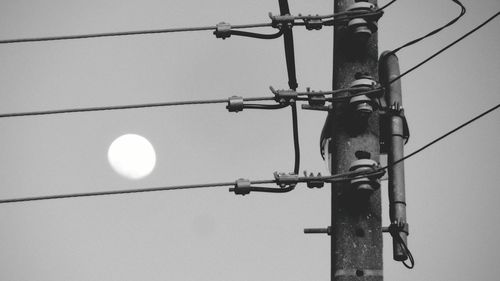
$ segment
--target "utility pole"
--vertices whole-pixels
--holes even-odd
[[[348,280],[362,280],[379,281],[383,280],[381,208],[381,195],[378,183],[372,179],[365,178],[357,181],[336,183],[332,183],[332,216],[330,233],[331,237],[331,280],[339,281]],[[331,174],[343,173],[365,167],[379,162],[380,147],[379,136],[379,115],[370,97],[360,96],[351,98],[350,103],[337,103],[329,113],[325,124],[331,132],[331,137],[329,150],[331,154]],[[333,89],[362,86],[369,86],[374,81],[378,81],[378,53],[376,23],[365,22],[361,21],[350,21],[348,26],[336,25],[334,30],[333,71]],[[334,0],[334,13],[360,8],[377,5],[377,1]]]

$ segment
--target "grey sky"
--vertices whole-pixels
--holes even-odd
[[[0,280],[100,280],[329,280],[330,268],[329,237],[303,235],[302,228],[327,226],[330,220],[330,194],[328,186],[319,191],[301,187],[289,194],[253,194],[240,198],[222,188],[0,205]],[[293,166],[290,110],[227,112],[224,105],[193,106],[8,119],[0,119],[0,198],[182,184],[230,181],[243,177],[255,180],[271,178],[274,171],[289,172]],[[287,84],[282,40],[265,41],[236,37],[225,40],[216,39],[210,32],[0,45],[0,113],[8,112],[199,99],[225,98],[236,94],[249,97],[271,95],[267,87],[285,88]],[[418,264],[411,272],[391,259],[390,238],[385,236],[384,262],[385,280],[494,280],[499,274],[500,247],[496,240],[500,210],[498,206],[500,154],[500,113],[493,113],[405,163],[410,231],[409,243]],[[278,1],[188,1],[0,0],[0,39],[10,38],[212,25],[222,21],[238,24],[268,22],[267,12],[278,13]],[[500,101],[498,93],[500,26],[498,20],[403,79],[403,97],[412,137],[405,151],[410,152]],[[459,10],[450,0],[399,1],[390,7],[380,22],[379,52],[396,47],[435,28],[458,14]],[[294,28],[299,89],[331,89],[332,29],[311,32]],[[157,167],[150,177],[137,181],[126,180],[113,172],[106,160],[107,147],[117,136],[132,132],[149,138],[157,152]],[[499,0],[463,1],[469,12],[453,27],[398,54],[404,71],[500,10]],[[326,115],[320,112],[299,111],[302,170],[326,172],[319,151],[319,135]],[[293,13],[331,14],[334,1],[289,1]],[[386,189],[383,185],[384,218],[387,223]]]

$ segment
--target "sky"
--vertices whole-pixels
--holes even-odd
[[[330,221],[330,186],[315,191],[302,186],[287,194],[251,194],[244,197],[228,192],[227,187],[20,203],[0,205],[0,280],[101,280],[330,280],[330,236],[302,234],[305,227],[326,227]],[[0,198],[6,198],[200,183],[225,182],[243,178],[254,180],[271,179],[273,171],[290,172],[294,168],[290,110],[227,112],[224,104],[218,104],[0,119]],[[260,40],[238,37],[221,40],[206,32],[198,32],[0,45],[0,113],[173,101],[224,98],[234,95],[251,97],[271,95],[267,87],[287,88],[287,79],[282,40]],[[500,218],[499,198],[500,164],[500,113],[496,111],[405,162],[410,247],[417,262],[413,271],[392,260],[391,237],[384,236],[384,280],[494,280],[499,274],[500,244],[496,242]],[[278,1],[247,1],[71,0],[0,0],[0,39],[212,25],[222,21],[237,24],[269,22],[268,12],[278,13]],[[407,154],[499,102],[500,24],[498,19],[403,79],[403,100],[412,136],[405,148]],[[449,0],[400,0],[388,8],[379,23],[379,52],[392,49],[449,21],[461,10]],[[329,27],[316,32],[294,27],[298,89],[331,90],[333,30]],[[151,175],[141,180],[128,180],[115,173],[106,160],[110,142],[128,132],[149,138],[157,153],[157,166]],[[500,0],[463,1],[468,13],[456,25],[398,54],[402,71],[408,69],[500,10]],[[328,173],[319,152],[319,137],[327,113],[300,110],[301,170]],[[328,14],[333,12],[333,1],[289,1],[292,14]],[[382,184],[384,224],[388,224],[387,186]]]

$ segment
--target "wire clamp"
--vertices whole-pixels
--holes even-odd
[[[317,173],[319,174],[316,176],[312,173],[311,173],[308,175],[307,171],[304,171],[305,180],[308,188],[312,189],[313,188],[320,188],[324,187],[325,181],[322,179],[320,178],[322,177],[321,173]]]
[[[243,196],[250,193],[251,189],[251,183],[248,179],[244,179],[240,178],[241,179],[236,180],[234,188],[230,188],[229,190],[230,192],[234,192],[237,195],[243,195]]]
[[[392,235],[402,233],[400,232],[407,234],[405,235],[409,235],[409,224],[405,222],[401,221],[394,221],[388,226],[390,227],[383,227],[382,230],[384,232],[389,233]]]
[[[403,122],[403,134],[402,136],[405,140],[405,145],[408,141],[410,136],[410,133],[409,128],[407,120],[405,116],[404,109],[400,104],[396,103],[395,103],[388,107],[388,112],[389,116],[396,116],[401,118]]]
[[[307,30],[321,30],[323,26],[323,22],[321,17],[318,15],[314,16],[310,15],[303,19],[305,26]]]
[[[299,179],[298,175],[294,174],[290,174],[274,172],[274,176],[275,178],[276,184],[280,186],[281,188],[294,187],[296,186],[299,180]]]
[[[224,41],[227,37],[228,39],[231,35],[231,26],[229,23],[221,22],[216,25],[216,29],[213,33],[216,37],[217,38],[222,38]]]
[[[244,106],[244,100],[242,97],[238,96],[233,96],[228,98],[228,103],[226,107],[226,109],[230,112],[238,112],[243,110]]]
[[[271,91],[275,96],[275,101],[283,105],[288,105],[295,102],[297,100],[298,94],[296,91],[289,89],[291,90],[275,90],[271,85],[270,89]]]
[[[273,16],[271,12],[269,12],[269,16],[272,21],[271,25],[275,28],[281,29],[286,28],[291,29],[293,26],[295,22],[296,17],[288,14],[286,15],[274,15]]]
[[[307,88],[308,100],[308,104],[303,104],[301,109],[310,110],[324,111],[328,111],[333,108],[332,107],[331,105],[326,106],[326,99],[325,95],[320,93],[310,92],[310,88]]]

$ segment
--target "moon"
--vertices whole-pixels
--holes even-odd
[[[125,134],[115,139],[108,148],[108,159],[109,163],[115,172],[124,177],[130,179],[135,179],[133,180],[141,179],[147,176],[154,170],[156,163],[156,154],[153,146],[146,138],[136,134]]]

